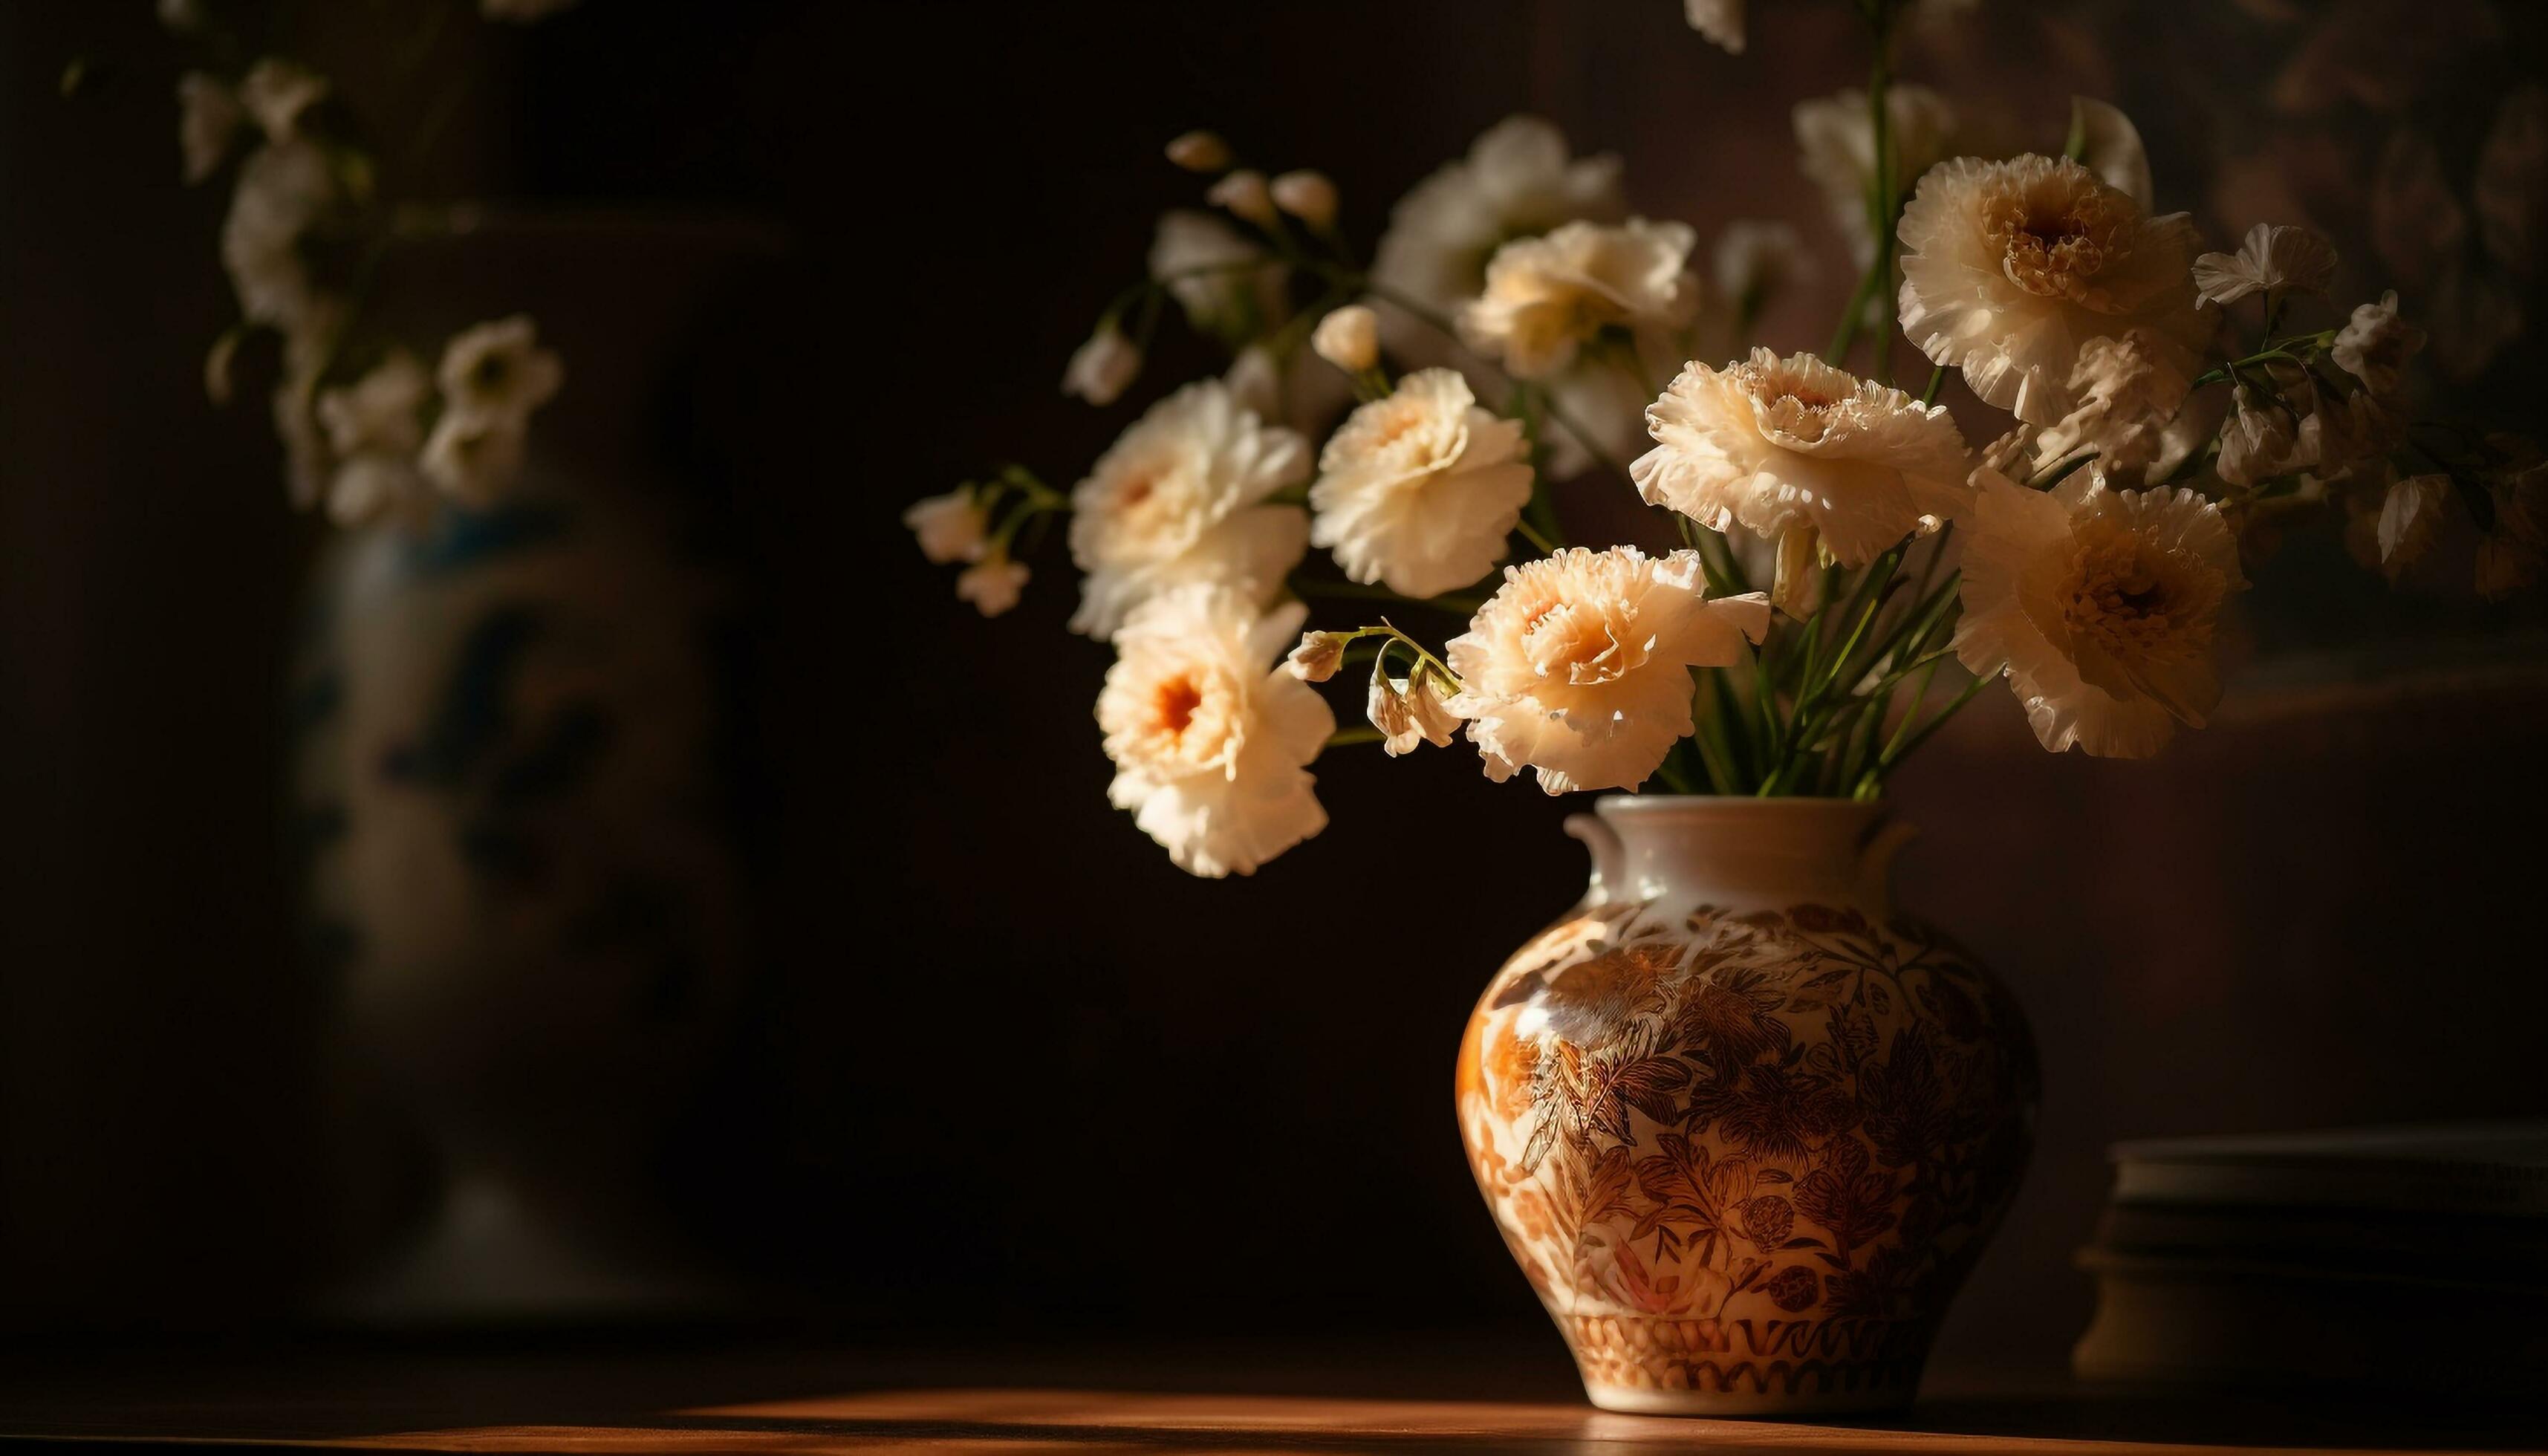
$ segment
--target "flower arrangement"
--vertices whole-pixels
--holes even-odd
[[[1018,465],[914,505],[904,519],[985,616],[1014,606],[1057,517],[1081,583],[1071,627],[1116,649],[1096,709],[1117,803],[1193,874],[1245,873],[1325,827],[1311,768],[1324,750],[1371,742],[1393,757],[1464,739],[1498,782],[1528,770],[1546,793],[1606,789],[1866,798],[1989,682],[2006,681],[2047,750],[2145,758],[2217,707],[2216,637],[2270,522],[2315,505],[2371,567],[2395,579],[2449,529],[2476,535],[2476,591],[2497,597],[2534,582],[2548,558],[2548,463],[2528,441],[2423,415],[2411,375],[2424,337],[2390,295],[2345,310],[2327,303],[2333,246],[2305,228],[2260,225],[2230,250],[2210,249],[2186,213],[2161,214],[2137,128],[2114,106],[2079,99],[2055,150],[1963,155],[1943,98],[1892,77],[1895,29],[1913,0],[1857,0],[1874,46],[1868,85],[1795,110],[1805,173],[1826,194],[1864,271],[1821,355],[1746,346],[1764,301],[1803,272],[1794,228],[1747,219],[1722,227],[1703,282],[1691,226],[1630,214],[1614,156],[1578,157],[1547,122],[1512,118],[1400,199],[1367,264],[1339,231],[1337,188],[1315,170],[1266,175],[1204,131],[1171,141],[1168,160],[1206,179],[1209,206],[1162,217],[1144,279],[1118,297],[1063,372],[1064,391],[1105,407],[1130,390],[1168,312],[1228,350],[1231,366],[1153,403],[1068,491]],[[1601,482],[1633,492],[1669,547],[1571,542],[1559,500]],[[1686,0],[1691,28],[1737,53],[1746,36],[1742,0]],[[1316,684],[1349,678],[1361,684],[1363,723],[1343,728]],[[1892,378],[1897,338],[1931,364],[1916,394]],[[1962,422],[1938,399],[1952,372],[1973,399]],[[1311,628],[1312,600],[1359,613]]]
[[[333,112],[328,78],[276,53],[238,64],[258,47],[223,26],[206,0],[157,0],[165,29],[202,52],[202,63],[178,79],[179,140],[185,182],[202,184],[238,158],[219,247],[241,317],[213,346],[206,364],[206,389],[217,404],[233,398],[236,359],[244,343],[263,334],[280,341],[280,363],[271,405],[294,503],[349,527],[384,518],[422,519],[440,499],[483,510],[503,496],[520,474],[530,419],[561,388],[565,372],[557,354],[539,346],[535,322],[523,314],[472,326],[442,341],[432,369],[422,361],[431,344],[398,338],[366,314],[367,292],[387,251],[403,240],[466,229],[472,210],[398,203],[382,187],[383,160]],[[479,0],[478,11],[489,22],[523,24],[565,8],[574,0]]]

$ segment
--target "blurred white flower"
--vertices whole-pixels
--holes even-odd
[[[1755,307],[1760,299],[1787,284],[1812,277],[1812,261],[1796,228],[1782,221],[1737,220],[1726,224],[1713,250],[1713,281],[1719,298],[1742,307]]]
[[[983,618],[996,617],[1015,607],[1030,577],[1030,569],[1008,557],[1005,551],[994,550],[958,574],[955,589],[958,598],[973,605]]]
[[[1696,313],[1699,289],[1686,264],[1695,236],[1687,225],[1632,219],[1620,226],[1572,222],[1542,236],[1505,243],[1489,264],[1485,294],[1464,307],[1458,320],[1463,337],[1473,348],[1498,359],[1515,378],[1540,379],[1562,370],[1602,330],[1682,326]]]
[[[1162,214],[1148,258],[1149,275],[1166,287],[1195,327],[1235,345],[1278,324],[1284,317],[1284,269],[1264,248],[1246,238],[1222,218],[1188,209]]]
[[[1746,0],[1684,0],[1685,19],[1691,28],[1730,53],[1741,54],[1746,46]]]
[[[419,448],[423,437],[422,410],[434,386],[431,377],[411,352],[397,348],[352,386],[323,391],[317,398],[316,410],[333,451],[341,455],[383,454],[411,455]]]
[[[2523,279],[2537,270],[2542,242],[2548,239],[2548,88],[2534,82],[2515,91],[2503,100],[2479,157],[2473,187],[2481,238],[2491,258]]]
[[[2382,500],[2377,519],[2376,538],[2379,566],[2393,582],[2429,550],[2453,503],[2453,486],[2447,474],[2425,474],[2402,478],[2392,483]]]
[[[555,352],[537,346],[535,322],[527,315],[515,315],[502,319],[474,325],[447,341],[436,372],[447,413],[482,415],[512,421],[517,428],[537,410],[556,395],[563,383],[564,367]]]
[[[1135,813],[1137,825],[1168,850],[1175,864],[1200,877],[1244,874],[1326,827],[1308,768],[1334,729],[1334,716],[1320,695],[1293,674],[1267,667],[1301,628],[1307,609],[1293,602],[1260,617],[1247,597],[1223,588],[1194,583],[1151,599],[1136,611],[1116,639],[1119,653],[1095,707],[1107,754],[1119,771],[1108,791],[1111,803]]]
[[[1761,593],[1711,600],[1704,595],[1700,558],[1690,550],[1652,560],[1624,545],[1600,553],[1578,547],[1505,569],[1503,585],[1445,651],[1447,663],[1462,684],[1447,708],[1469,720],[1468,737],[1479,747],[1487,775],[1500,781],[1530,766],[1546,793],[1638,785],[1658,768],[1677,739],[1692,732],[1690,668],[1732,666],[1768,629],[1770,611]]]
[[[366,453],[346,460],[336,467],[325,493],[325,506],[331,522],[349,529],[413,505],[422,495],[423,478],[412,457]]]
[[[221,237],[221,249],[243,318],[290,334],[307,332],[329,310],[314,283],[302,254],[303,238],[342,198],[321,149],[304,138],[257,147],[243,161]]]
[[[269,56],[254,63],[241,83],[236,96],[248,114],[252,116],[270,142],[284,142],[299,138],[301,116],[327,96],[330,83],[322,76],[289,60]]]
[[[187,72],[178,82],[180,113],[179,136],[185,182],[201,182],[220,166],[246,119],[246,110],[232,90],[218,78],[203,72]]]
[[[2144,214],[2155,205],[2154,179],[2138,128],[2123,111],[2102,100],[2073,96],[2071,126],[2081,140],[2080,162],[2108,185],[2129,196]]]
[[[1804,352],[1783,359],[1761,347],[1720,371],[1693,362],[1648,410],[1648,428],[1657,446],[1633,462],[1631,472],[1641,496],[1723,533],[1740,527],[1768,540],[1800,536],[1846,566],[1863,566],[1907,535],[1935,527],[1960,510],[1968,498],[1966,447],[1946,406],[1923,406],[1902,391],[1863,381]],[[1801,598],[1792,593],[1778,603],[1793,611]],[[1800,590],[1803,574],[1793,574],[1787,585]]]
[[[1275,176],[1267,186],[1272,202],[1283,211],[1300,220],[1315,231],[1323,232],[1332,227],[1339,205],[1337,190],[1331,179],[1314,170],[1295,170]]]
[[[324,391],[317,396],[315,412],[329,449],[338,461],[326,492],[327,512],[338,525],[353,527],[411,501],[420,495],[422,479],[415,457],[424,437],[422,410],[432,389],[432,380],[420,362],[405,350],[396,350],[352,386]]]
[[[1374,257],[1371,279],[1380,289],[1446,316],[1485,290],[1487,261],[1510,238],[1536,235],[1574,221],[1612,222],[1625,216],[1618,157],[1608,154],[1571,159],[1566,138],[1552,124],[1532,116],[1515,116],[1501,122],[1477,138],[1464,158],[1447,164],[1410,188],[1395,206]],[[1448,345],[1418,322],[1392,309],[1382,316],[1384,334],[1392,353],[1431,363],[1448,354]]]
[[[1856,266],[1865,269],[1874,258],[1875,241],[1867,221],[1867,194],[1876,169],[1871,110],[1866,91],[1851,88],[1833,96],[1798,102],[1791,115],[1803,172],[1823,193],[1836,226],[1849,243]],[[1940,93],[1918,85],[1895,85],[1887,88],[1888,129],[1895,154],[1897,187],[1906,194],[1914,181],[1949,153],[1957,123],[1954,109]]]
[[[2111,480],[2145,469],[2162,476],[2179,464],[2191,442],[2170,428],[2190,391],[2192,381],[2183,352],[2169,347],[2148,329],[2133,328],[2118,336],[2091,338],[2082,345],[2069,382],[2078,403],[2068,415],[2042,430],[2035,442],[2033,468],[2039,472],[2085,451],[2094,451]]]
[[[1311,343],[1318,355],[1339,370],[1357,375],[1376,368],[1379,361],[1378,321],[1372,310],[1362,305],[1346,305],[1332,311],[1322,318],[1313,331]]]
[[[1296,346],[1278,357],[1271,341],[1260,341],[1241,348],[1222,377],[1235,401],[1268,424],[1281,425],[1310,438],[1323,433],[1355,400],[1353,383],[1318,356],[1314,349]]]
[[[2092,466],[2043,494],[1988,471],[1976,473],[1977,496],[1963,539],[1962,613],[1953,644],[1959,659],[1977,675],[2005,671],[2045,749],[2057,753],[2075,746],[2096,757],[2143,758],[2158,752],[2180,723],[2200,728],[2221,695],[2212,657],[2220,614],[2230,593],[2244,587],[2234,538],[2215,505],[2192,492],[2161,488],[2143,492],[2110,490]]]
[[[2189,279],[2194,230],[2183,214],[2153,219],[2076,162],[2028,154],[2002,163],[1956,158],[1929,170],[1902,218],[1903,271],[1899,313],[1904,333],[1934,361],[1958,368],[1977,397],[2032,423],[2052,424],[2078,407],[2079,391],[2070,383],[2085,340],[2146,329],[2146,346],[2191,365],[2212,324],[2199,311]]]
[[[418,463],[427,479],[457,500],[474,509],[485,509],[497,503],[521,473],[526,447],[526,417],[445,409],[427,439]]]
[[[1520,425],[1478,407],[1468,382],[1457,371],[1435,368],[1410,373],[1390,396],[1359,407],[1324,446],[1310,500],[1315,512],[1310,544],[1331,549],[1347,578],[1413,597],[1433,596],[1475,582],[1505,556],[1505,542],[1532,491],[1527,441]]]
[[[1208,174],[1220,172],[1230,165],[1233,156],[1228,142],[1217,134],[1202,129],[1180,134],[1167,144],[1166,155],[1172,164],[1189,171]]]
[[[1246,221],[1265,228],[1277,222],[1277,210],[1266,178],[1262,173],[1251,169],[1230,171],[1214,183],[1206,192],[1206,200]]]
[[[2197,256],[2191,273],[2200,300],[2226,306],[2253,293],[2287,289],[2322,294],[2333,272],[2337,257],[2331,244],[2320,233],[2305,228],[2259,223],[2249,229],[2236,255],[2209,252]]]
[[[989,516],[970,488],[959,488],[954,492],[917,500],[902,513],[902,523],[914,532],[925,559],[935,564],[980,560],[985,552]]]
[[[1153,406],[1107,450],[1073,491],[1069,540],[1073,559],[1083,572],[1082,600],[1070,623],[1073,629],[1099,638],[1115,637],[1136,605],[1174,587],[1201,581],[1228,587],[1252,603],[1265,604],[1282,592],[1285,576],[1307,551],[1309,515],[1297,505],[1264,503],[1266,497],[1306,481],[1312,462],[1307,441],[1291,430],[1265,425],[1217,379],[1190,384]]]
[[[2332,344],[2331,354],[2336,364],[2362,381],[2369,388],[2383,394],[2396,390],[2407,361],[2425,344],[2425,332],[2399,318],[2397,293],[2392,289],[2378,303],[2358,305]]]
[[[1113,404],[1137,377],[1143,363],[1140,349],[1126,336],[1111,316],[1101,321],[1090,337],[1074,351],[1066,366],[1061,386],[1064,394],[1075,396],[1093,406],[1102,407]]]

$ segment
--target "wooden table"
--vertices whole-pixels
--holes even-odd
[[[79,1441],[117,1447],[227,1443],[324,1449],[412,1451],[1101,1453],[1331,1451],[1422,1456],[1453,1452],[2002,1453],[2163,1453],[2270,1450],[2503,1451],[2548,1449],[2548,1412],[2429,1402],[2381,1407],[2328,1398],[2146,1399],[1954,1373],[1934,1377],[1920,1405],[1902,1416],[1829,1423],[1698,1420],[1607,1414],[1583,1404],[1554,1341],[1504,1335],[1161,1345],[1047,1343],[963,1349],[830,1345],[744,1337],[633,1342],[585,1336],[398,1340],[309,1337],[244,1345],[0,1349],[0,1443]]]

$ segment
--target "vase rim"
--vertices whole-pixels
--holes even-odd
[[[1820,813],[1838,817],[1856,817],[1881,813],[1891,808],[1889,799],[1865,800],[1827,796],[1785,796],[1764,797],[1749,795],[1612,793],[1599,796],[1594,803],[1595,811],[1606,816],[1620,814],[1650,815],[1687,813],[1762,815]]]

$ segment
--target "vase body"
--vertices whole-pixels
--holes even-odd
[[[2013,1197],[2030,1148],[2039,1073],[2024,1016],[2002,986],[1946,938],[1889,907],[1888,861],[1911,831],[1877,805],[1836,800],[1610,796],[1567,824],[1595,861],[1585,899],[1502,965],[1473,1013],[1458,1059],[1456,1111],[1473,1172],[1508,1246],[1573,1350],[1592,1404],[1615,1410],[1720,1415],[1819,1413],[1882,1409],[1910,1402],[1945,1309]]]

